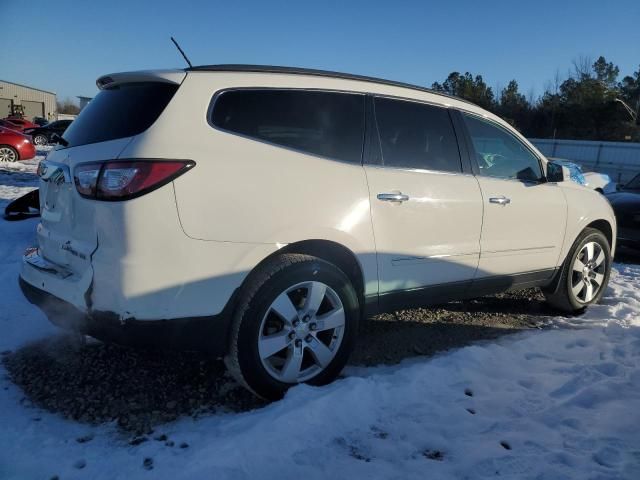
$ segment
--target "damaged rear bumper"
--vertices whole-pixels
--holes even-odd
[[[212,316],[154,320],[121,319],[113,312],[92,311],[88,313],[83,312],[70,303],[32,285],[20,277],[19,281],[21,289],[28,301],[41,309],[52,323],[66,329],[82,333],[103,341],[138,348],[184,350],[198,351],[216,356],[222,356],[226,353],[228,333],[231,314],[231,301],[220,314]]]

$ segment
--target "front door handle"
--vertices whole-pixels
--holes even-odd
[[[377,195],[377,199],[383,201],[396,202],[401,203],[409,200],[409,196],[401,193],[400,191],[395,193],[380,193]]]
[[[493,203],[505,206],[506,205],[510,203],[511,201],[510,199],[504,196],[499,196],[501,197],[492,197],[489,199],[490,203]]]

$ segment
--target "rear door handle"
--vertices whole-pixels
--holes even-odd
[[[409,196],[401,193],[400,191],[395,193],[379,193],[376,198],[381,201],[385,201],[401,203],[409,200]]]
[[[490,203],[493,203],[505,206],[506,205],[510,203],[511,201],[510,199],[504,196],[499,196],[501,197],[492,197],[489,199]]]

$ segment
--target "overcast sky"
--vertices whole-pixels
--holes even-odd
[[[93,96],[96,92],[95,79],[108,72],[154,68],[184,67],[183,61],[168,39],[175,35],[194,64],[249,63],[311,67],[375,76],[429,86],[455,70],[482,74],[490,87],[505,86],[510,79],[516,78],[523,93],[539,95],[558,70],[565,78],[573,60],[581,56],[596,58],[600,54],[620,66],[623,75],[638,69],[640,62],[640,1],[555,1],[539,0],[529,6],[517,1],[407,1],[397,0],[286,2],[267,0],[262,2],[165,0],[142,1],[0,0],[0,79],[57,92],[59,99],[78,95]]]

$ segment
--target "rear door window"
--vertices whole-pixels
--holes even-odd
[[[382,153],[382,165],[392,167],[409,168],[451,172],[462,172],[461,161],[457,141],[448,111],[444,108],[415,102],[386,98],[375,98],[375,115],[377,123]]]
[[[70,147],[134,136],[144,131],[152,125],[162,112],[177,90],[178,86],[174,84],[155,82],[126,84],[102,90],[83,110],[79,116],[69,126],[62,137],[68,142]]]
[[[253,139],[311,154],[353,163],[360,163],[363,149],[365,96],[360,94],[308,90],[242,89],[226,91],[216,97],[211,116],[211,124],[217,128]]]

